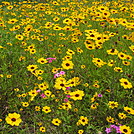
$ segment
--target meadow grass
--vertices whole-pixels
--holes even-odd
[[[72,0],[43,1],[1,1],[0,8],[0,105],[0,134],[39,134],[43,133],[50,134],[109,134],[113,134],[117,133],[124,134],[134,134],[134,92],[133,88],[134,82],[134,34],[134,3],[131,1],[125,2],[120,0],[116,1],[108,1],[80,0],[82,1]]]

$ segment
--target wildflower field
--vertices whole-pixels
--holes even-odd
[[[36,1],[22,1],[18,2],[12,1],[1,1],[0,6],[0,134],[40,134],[44,133],[49,134],[121,134],[134,134],[134,1],[129,1],[113,0],[109,1],[79,0],[64,0],[46,1],[40,0],[40,2]]]

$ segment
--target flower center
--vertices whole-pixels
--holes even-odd
[[[14,122],[16,121],[16,118],[14,118],[10,119]]]

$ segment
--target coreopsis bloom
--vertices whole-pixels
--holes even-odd
[[[126,55],[127,56],[125,53],[121,52],[119,54],[118,52],[118,57],[122,60],[126,59]]]
[[[46,132],[46,128],[45,127],[41,127],[38,129],[42,132]]]
[[[81,116],[80,115],[80,119],[77,121],[84,126],[87,124],[88,124],[88,120],[87,117]]]
[[[133,114],[134,116],[134,110],[132,108],[128,107],[124,107],[124,111],[125,111],[130,114]]]
[[[16,35],[15,38],[17,38],[19,40],[23,40],[25,38],[23,36],[19,34],[20,35]]]
[[[106,53],[113,55],[117,55],[118,54],[118,50],[116,49],[110,49],[106,51],[108,52]]]
[[[45,90],[44,93],[47,97],[50,97],[52,93],[51,91],[47,90]]]
[[[122,82],[120,83],[122,87],[123,86],[125,89],[130,88],[128,89],[132,88],[132,84],[126,79],[124,78],[122,78],[118,81]]]
[[[57,119],[53,119],[52,122],[54,125],[59,126],[62,122],[60,119],[56,118]]]
[[[118,116],[120,119],[124,119],[127,118],[126,114],[122,113],[119,113]]]
[[[32,91],[28,92],[30,96],[34,97],[38,94],[36,90],[30,90]]]
[[[80,84],[79,77],[75,77],[73,78],[68,80],[67,83],[68,85],[69,83],[69,87],[71,87],[76,86]]]
[[[23,107],[28,107],[29,105],[29,103],[27,102],[21,102]]]
[[[101,67],[107,63],[103,61],[99,58],[93,58],[92,62],[98,67]]]
[[[84,132],[84,130],[78,130],[78,134],[83,134]]]
[[[97,109],[98,103],[94,103],[96,104],[92,104],[90,108],[94,110],[95,109]]]
[[[107,64],[108,66],[112,67],[116,61],[110,59]]]
[[[40,106],[35,106],[35,111],[40,111],[41,107],[40,109]]]
[[[44,82],[38,85],[38,86],[40,90],[46,90],[49,86],[47,82]]]
[[[56,80],[55,83],[54,88],[59,89],[66,90],[67,84],[66,80],[64,79],[62,80],[58,79],[60,80]]]
[[[65,52],[69,55],[72,55],[76,53],[72,50],[70,49],[69,48],[67,52]]]
[[[126,61],[122,61],[122,62],[125,66],[129,66],[130,64],[130,62]]]
[[[48,62],[46,58],[45,60],[43,57],[37,60],[37,62],[41,64],[44,64]]]
[[[123,125],[118,127],[120,128],[120,131],[124,134],[131,134],[132,131],[129,126]]]
[[[110,101],[109,100],[108,106],[109,104],[109,108],[114,109],[116,107],[118,107],[118,102]]]
[[[84,95],[84,91],[80,90],[76,90],[76,91],[69,93],[71,97],[70,98],[74,100],[82,100],[82,98],[85,94]]]
[[[8,24],[14,24],[19,20],[15,19],[9,19],[8,22]]]
[[[114,118],[113,118],[110,116],[105,119],[110,123],[114,123],[115,119],[114,121]]]
[[[12,126],[19,126],[19,125],[22,121],[21,117],[20,119],[20,114],[18,114],[14,112],[15,113],[9,113],[7,117],[5,118],[6,122]]]
[[[32,71],[31,72],[37,69],[39,67],[36,65],[31,65],[27,66],[28,71]]]
[[[134,45],[132,45],[129,47],[132,52],[134,52]]]
[[[51,112],[51,108],[47,106],[44,106],[42,110],[43,112],[47,113]]]
[[[67,102],[68,103],[62,103],[62,108],[68,110],[72,108],[71,104]]]
[[[114,71],[117,72],[123,72],[122,68],[118,67],[114,67]]]
[[[69,60],[64,60],[66,61],[63,61],[61,65],[62,65],[63,69],[70,70],[68,69],[73,69],[74,64],[73,63],[73,62]]]

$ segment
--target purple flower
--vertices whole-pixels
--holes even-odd
[[[112,128],[116,129],[118,127],[115,125],[110,125],[110,128]]]
[[[102,94],[98,94],[98,97],[102,97]]]
[[[51,63],[52,61],[53,60],[49,60],[48,63]]]
[[[68,98],[72,97],[70,95],[66,95],[67,99]]]
[[[120,132],[120,127],[117,126],[116,129],[116,133],[122,134],[121,130]]]
[[[64,99],[65,102],[68,102],[68,99]]]
[[[49,60],[56,60],[56,58],[46,58],[47,60],[51,59]]]
[[[40,96],[43,98],[47,97],[46,96],[43,92]]]
[[[36,92],[37,92],[37,93],[41,91],[39,88]]]
[[[111,128],[106,128],[106,130],[105,130],[107,134],[111,132]]]
[[[60,73],[56,73],[54,76],[54,78],[61,76],[60,75]]]
[[[72,87],[66,87],[66,90],[68,90]]]
[[[63,75],[66,73],[64,71],[60,71],[60,74]]]

